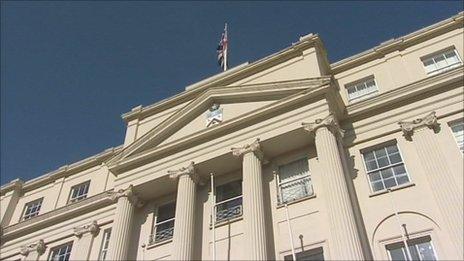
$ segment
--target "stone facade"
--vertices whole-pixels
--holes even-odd
[[[253,63],[246,63],[187,87],[183,93],[145,107],[139,106],[122,115],[127,125],[126,137],[122,145],[29,181],[15,180],[1,187],[1,260],[46,260],[58,254],[73,260],[245,260],[288,259],[292,257],[292,247],[297,258],[310,255],[327,260],[385,260],[411,256],[422,260],[432,256],[444,260],[463,260],[463,166],[462,137],[464,104],[463,17],[461,13],[443,21],[335,63],[328,63],[325,49],[319,36],[310,34],[283,50]],[[406,242],[411,251],[402,248]]]

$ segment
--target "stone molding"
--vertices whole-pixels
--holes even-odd
[[[132,183],[128,188],[124,189],[120,189],[117,191],[111,191],[107,192],[109,198],[114,202],[118,201],[120,197],[125,197],[133,204],[137,207],[142,207],[145,203],[139,199],[139,198],[134,191]]]
[[[195,183],[200,185],[204,182],[201,182],[199,175],[196,173],[195,168],[193,160],[187,167],[183,167],[179,169],[175,170],[168,170],[169,177],[172,179],[177,179],[184,175],[186,175],[190,176]]]
[[[427,128],[427,127],[435,131],[437,131],[439,127],[439,124],[437,120],[436,113],[437,112],[433,111],[432,112],[421,118],[416,119],[411,121],[401,121],[398,123],[400,127],[403,132],[405,137],[411,138],[414,133],[415,130],[422,128]]]
[[[24,256],[26,256],[31,252],[35,251],[37,252],[39,256],[43,254],[45,252],[46,248],[45,244],[43,239],[41,239],[34,243],[27,245],[22,246],[20,250],[20,254]]]
[[[99,225],[98,225],[97,221],[93,221],[90,224],[78,227],[73,228],[75,236],[80,238],[81,237],[86,233],[90,233],[92,236],[96,236],[99,233],[100,229]]]
[[[231,148],[233,156],[239,157],[247,153],[253,152],[260,160],[263,160],[264,156],[264,154],[262,150],[261,151],[260,140],[258,137],[253,143],[247,144],[241,147],[235,147]]]
[[[326,127],[335,134],[337,134],[341,136],[339,137],[343,137],[345,131],[341,129],[335,116],[332,112],[329,115],[324,118],[320,119],[316,119],[314,122],[308,123],[302,123],[303,128],[307,131],[314,135],[315,135],[317,130],[322,127]]]

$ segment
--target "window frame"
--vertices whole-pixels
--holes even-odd
[[[24,204],[23,210],[19,221],[25,221],[33,218],[39,215],[40,215],[40,210],[42,209],[42,205],[43,203],[44,197],[42,197],[28,202]],[[33,203],[35,202],[40,202],[40,205],[39,210],[38,210],[36,215],[29,217],[26,220],[25,216],[27,209],[28,205]]]
[[[88,180],[75,185],[74,185],[70,188],[70,192],[69,192],[67,204],[71,204],[77,202],[78,202],[87,198],[89,193],[90,187],[90,180]],[[73,191],[77,188],[81,186],[85,186],[85,185],[87,186],[86,193],[80,196],[78,196],[75,198],[72,197],[73,193]]]
[[[302,156],[300,157],[296,157],[292,159],[282,163],[277,166],[276,171],[276,177],[277,199],[277,205],[280,206],[285,204],[289,204],[307,198],[311,197],[315,195],[314,188],[312,181],[311,173],[310,169],[309,158],[308,156]],[[284,203],[283,199],[282,190],[282,186],[291,183],[295,183],[309,178],[309,182],[311,193],[302,197],[293,199]],[[280,167],[291,164],[303,160],[306,162],[308,169],[308,174],[291,178],[289,180],[282,182],[281,177]]]
[[[431,76],[434,75],[451,70],[452,69],[458,67],[463,64],[463,62],[455,46],[451,46],[446,48],[445,48],[426,55],[422,57],[420,57],[421,62],[427,76]],[[436,65],[435,58],[439,56],[443,56],[450,51],[453,51],[456,56],[458,60],[458,62],[444,67],[433,70],[428,72],[426,68],[425,62],[430,60],[434,60],[433,61]],[[447,62],[445,56],[445,61]]]
[[[111,227],[103,230],[102,241],[99,253],[98,260],[102,261],[106,260],[107,256],[108,256],[109,244],[110,239],[111,237],[112,229]],[[105,247],[107,240],[108,242],[108,243],[105,249]],[[102,257],[104,251],[105,253],[105,254],[103,258]]]
[[[407,168],[405,160],[401,151],[401,148],[396,140],[392,140],[384,142],[365,148],[360,150],[361,157],[366,175],[367,182],[370,189],[371,195],[381,194],[389,189],[394,190],[398,188],[407,187],[413,184],[412,177],[410,173]],[[370,175],[371,173],[379,171],[401,165],[402,163],[409,181],[405,183],[399,184],[395,186],[390,187],[386,188],[382,175],[381,177],[382,183],[385,188],[375,191],[371,183]],[[390,165],[384,167],[369,171],[367,167],[366,162],[364,155],[366,153],[381,149],[382,148],[386,149],[386,147],[395,145],[401,158],[401,163],[390,164]],[[390,160],[387,155],[388,160]],[[395,177],[396,184],[397,182]]]
[[[215,218],[214,222],[216,225],[219,224],[243,217],[243,179],[232,179],[234,180],[229,180],[226,182],[221,183],[214,186],[215,192],[214,199],[214,218]],[[232,216],[233,217],[226,218],[219,220],[218,219],[218,205],[233,201],[239,199],[241,199],[240,208],[240,214]],[[235,182],[239,182],[241,186],[241,195],[232,197],[218,202],[217,199],[217,195],[218,187],[224,186],[228,184]]]
[[[173,232],[171,233],[174,234],[175,224],[175,220],[176,208],[177,204],[176,200],[168,200],[170,201],[163,202],[163,203],[156,206],[154,211],[153,222],[151,230],[151,233],[149,237],[148,244],[151,245],[156,245],[165,243],[170,242],[173,240],[173,234],[171,237],[158,241],[156,241],[156,237],[157,227],[158,225],[174,221],[172,228]],[[159,213],[159,209],[164,206],[170,205],[171,204],[175,204],[174,213],[174,217],[166,220],[164,220],[158,223]]]
[[[376,95],[379,93],[379,86],[375,77],[376,76],[372,74],[372,75],[367,76],[344,85],[348,100],[350,104],[363,100]],[[352,98],[350,96],[349,89],[354,88],[358,89],[356,87],[356,86],[362,83],[367,87],[367,82],[371,81],[372,80],[373,81],[376,89],[375,90],[365,94]]]
[[[451,133],[453,137],[453,139],[456,145],[458,150],[460,151],[462,156],[464,156],[464,140],[462,145],[463,146],[463,150],[461,150],[460,143],[459,145],[458,141],[456,137],[456,133],[453,131],[453,127],[455,127],[461,125],[462,125],[464,129],[464,118],[460,118],[462,119],[455,120],[448,123],[449,128]]]
[[[440,260],[437,253],[436,248],[433,242],[431,235],[424,235],[422,236],[421,236],[409,239],[407,241],[408,246],[414,245],[415,250],[419,253],[420,253],[418,249],[417,250],[417,245],[421,243],[429,242],[432,248],[432,250],[436,259],[436,260]],[[399,239],[389,243],[388,244],[384,244],[384,248],[387,253],[388,260],[393,261],[392,257],[391,256],[390,250],[393,250],[393,245],[397,245],[401,246],[401,250],[402,249],[407,247],[402,245],[405,244]],[[403,253],[408,261],[407,256],[403,250]],[[419,258],[420,258],[420,254],[419,254]],[[420,260],[418,261],[422,261],[424,260]]]
[[[66,247],[70,246],[70,248],[67,260],[69,261],[70,259],[73,248],[73,245],[74,241],[68,241],[68,242],[61,244],[57,246],[51,248],[48,256],[47,261],[53,261],[53,252],[60,249],[64,247]]]
[[[324,248],[323,246],[319,246],[319,247],[310,248],[310,249],[302,251],[295,253],[296,258],[298,261],[301,257],[301,256],[305,257],[312,256],[320,254],[322,254],[323,259],[321,260],[326,260],[326,258],[324,254]],[[291,253],[283,256],[283,260],[293,260],[293,257]],[[305,253],[307,254],[304,254]]]

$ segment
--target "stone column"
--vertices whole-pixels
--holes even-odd
[[[240,148],[232,148],[233,156],[243,156],[242,168],[243,176],[243,207],[245,227],[246,243],[245,243],[249,248],[249,255],[247,259],[252,260],[268,260],[267,249],[266,226],[265,222],[263,186],[262,167],[261,163],[263,159],[263,154],[260,148],[259,138],[256,141]]]
[[[117,201],[117,205],[113,225],[111,237],[110,239],[108,260],[128,260],[128,252],[131,240],[131,233],[134,213],[136,207],[140,207],[142,204],[134,193],[132,184],[126,189],[121,189],[116,192],[109,192],[109,196],[113,201]]]
[[[78,238],[74,242],[70,257],[70,260],[89,260],[89,258],[94,240],[94,239],[98,234],[100,230],[98,223],[94,220],[92,223],[84,226],[74,228],[74,235]]]
[[[41,239],[35,243],[27,245],[21,247],[20,252],[21,256],[22,255],[26,257],[22,260],[32,261],[36,261],[39,260],[40,256],[45,253],[46,247],[44,242],[45,241]]]
[[[440,147],[435,133],[439,131],[439,125],[434,111],[424,117],[408,122],[398,122],[404,134],[407,139],[414,142],[426,176],[431,187],[430,191],[435,199],[439,209],[442,214],[446,229],[447,229],[460,257],[463,256],[463,191],[459,189],[452,176],[450,168],[447,164],[445,156]]]
[[[198,183],[198,177],[195,172],[194,167],[194,162],[191,162],[189,166],[176,170],[168,172],[173,179],[179,179],[177,193],[175,219],[174,228],[172,260],[193,260],[194,237],[195,221],[195,211],[196,183]]]
[[[313,123],[303,123],[304,129],[315,135],[315,142],[317,153],[319,163],[323,172],[324,196],[326,199],[330,228],[332,242],[329,243],[333,251],[332,259],[343,260],[363,260],[364,258],[355,220],[354,211],[351,202],[346,180],[347,176],[344,172],[341,159],[341,155],[338,146],[339,139],[342,133],[333,114],[330,114],[323,119],[318,119]]]

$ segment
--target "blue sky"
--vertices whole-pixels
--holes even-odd
[[[328,51],[329,59],[334,62],[367,49],[392,38],[401,36],[456,14],[464,9],[460,1],[434,2],[224,2],[76,1],[1,1],[1,185],[17,177],[27,180],[44,174],[59,167],[95,154],[109,147],[122,144],[126,128],[119,115],[140,104],[148,105],[182,91],[188,85],[219,72],[215,50],[225,22],[229,23],[229,62],[231,66],[258,59],[280,50],[297,41],[299,36],[312,32],[320,34]]]

